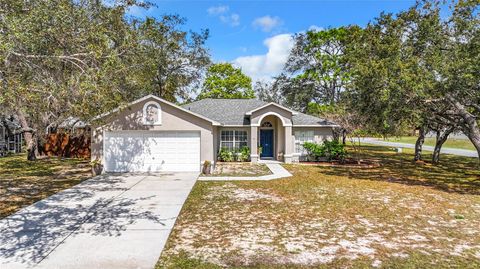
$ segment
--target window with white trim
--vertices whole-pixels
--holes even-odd
[[[225,148],[229,150],[238,150],[242,148],[242,147],[246,147],[248,143],[247,132],[248,131],[238,130],[223,130],[221,131],[220,144],[220,148]]]
[[[314,131],[312,130],[307,130],[305,131],[296,131],[294,132],[295,142],[295,153],[299,153],[303,155],[307,154],[306,150],[304,149],[303,144],[306,142],[314,142]]]

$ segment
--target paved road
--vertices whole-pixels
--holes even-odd
[[[56,194],[21,210],[13,215],[0,220],[0,269],[21,268],[136,268],[153,268],[158,259],[178,215],[198,176],[198,173],[164,173],[162,174],[108,174],[85,181],[75,187]]]
[[[359,140],[363,143],[365,143],[379,145],[394,147],[405,148],[409,148],[414,149],[415,145],[413,144],[390,142],[378,140],[374,138],[362,138]],[[478,153],[476,151],[472,150],[468,150],[442,147],[441,152],[441,153],[470,157],[478,157]],[[431,146],[427,146],[425,144],[422,148],[427,151],[433,151],[435,147]]]

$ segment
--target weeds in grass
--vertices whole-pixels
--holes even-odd
[[[427,163],[419,164],[411,161],[411,152],[400,154],[392,152],[386,148],[364,146],[358,159],[376,159],[382,165],[370,168],[351,168],[316,166],[284,165],[294,177],[271,181],[227,182],[197,182],[183,209],[159,263],[158,268],[212,268],[216,266],[234,268],[361,268],[377,267],[392,268],[412,268],[457,267],[474,268],[480,266],[480,195],[476,159],[444,155],[441,166],[433,166]]]

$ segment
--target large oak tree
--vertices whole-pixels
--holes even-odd
[[[6,0],[0,2],[0,104],[3,108],[2,112],[15,114],[22,124],[27,144],[28,158],[34,160],[37,154],[37,138],[42,137],[48,127],[53,127],[72,115],[88,122],[94,116],[149,93],[153,93],[172,101],[183,100],[193,91],[190,87],[199,82],[202,67],[208,65],[209,57],[203,44],[209,33],[189,33],[180,29],[184,20],[176,16],[164,16],[160,21],[149,17],[145,20],[131,19],[126,15],[126,10],[134,5],[148,7],[149,3],[144,1],[115,1],[115,5],[105,5],[102,1],[90,0],[56,0],[24,1]]]

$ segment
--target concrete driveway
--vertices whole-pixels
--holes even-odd
[[[178,215],[198,176],[198,173],[160,173],[158,174],[108,174],[93,178],[67,190],[63,191],[23,209],[8,217],[0,220],[0,269],[13,268],[153,268],[158,259]]]

